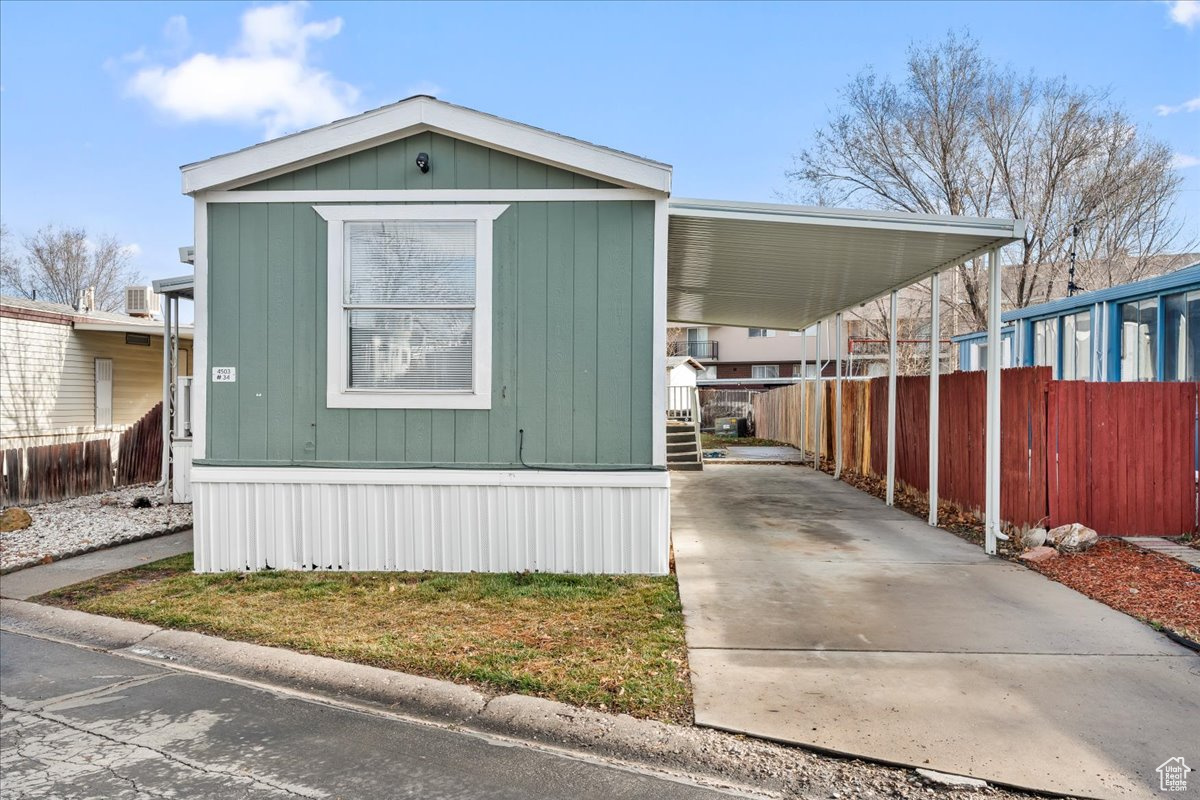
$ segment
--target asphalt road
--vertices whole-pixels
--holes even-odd
[[[303,696],[252,687],[151,665],[70,645],[12,634],[0,634],[0,796],[5,800],[23,798],[221,798],[563,798],[726,798],[731,795],[595,761],[582,760],[490,737],[435,727],[323,703]]]

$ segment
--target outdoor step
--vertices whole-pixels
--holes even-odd
[[[691,451],[682,453],[667,453],[667,459],[668,463],[677,463],[689,461],[700,461],[700,455],[694,450]]]
[[[667,453],[694,452],[696,448],[694,438],[684,441],[668,441],[667,446]]]
[[[691,438],[694,439],[696,434],[695,429],[675,430],[668,429],[667,434],[668,440],[675,439]]]
[[[691,462],[680,462],[668,463],[668,470],[673,471],[702,471],[703,467],[702,463],[697,461]]]

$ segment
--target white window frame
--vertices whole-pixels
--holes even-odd
[[[775,330],[763,328],[747,328],[748,338],[770,338],[775,336]],[[754,331],[761,331],[761,334],[755,334]]]
[[[490,409],[492,398],[492,317],[493,223],[509,206],[503,204],[447,205],[356,205],[314,206],[314,211],[328,223],[327,274],[327,406],[331,408],[457,409]],[[476,259],[473,368],[472,390],[468,392],[356,389],[349,387],[349,330],[346,320],[347,307],[344,301],[344,225],[348,222],[386,222],[390,221],[472,221],[476,223]]]

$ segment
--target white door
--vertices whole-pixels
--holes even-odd
[[[113,376],[113,364],[112,359],[96,358],[95,363],[95,424],[98,429],[112,428],[113,420],[113,403],[112,398]]]

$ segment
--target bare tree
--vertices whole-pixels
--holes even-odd
[[[1024,240],[1006,251],[1005,302],[1011,307],[1022,307],[1062,295],[1075,225],[1079,225],[1078,257],[1090,265],[1086,290],[1112,285],[1114,261],[1121,261],[1120,281],[1144,276],[1155,258],[1174,245],[1180,229],[1171,216],[1181,179],[1171,166],[1171,153],[1164,144],[1145,137],[1105,93],[1073,86],[1065,79],[1018,75],[986,59],[973,37],[950,34],[939,43],[909,48],[906,79],[901,85],[865,69],[842,92],[844,107],[815,136],[814,145],[798,154],[788,176],[809,199],[821,204],[861,203],[878,208],[928,213],[1022,218],[1028,223]],[[981,328],[986,322],[986,273],[981,259],[960,267],[956,284],[961,285],[963,323]]]
[[[4,243],[3,271],[0,276],[4,288],[23,297],[74,306],[78,304],[82,292],[89,287],[94,287],[96,310],[118,311],[123,303],[124,287],[141,283],[141,275],[131,266],[129,249],[109,234],[92,240],[83,228],[56,228],[48,225],[24,240],[24,255],[19,256],[9,250],[8,241]]]
[[[0,222],[0,286],[8,286],[18,267],[18,258],[13,249],[12,236],[7,226]]]

